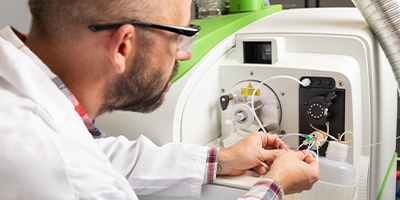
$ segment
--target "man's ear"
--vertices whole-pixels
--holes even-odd
[[[110,38],[108,46],[108,51],[110,58],[111,61],[114,66],[117,73],[122,73],[125,71],[126,67],[127,59],[134,54],[137,48],[136,49],[136,44],[135,40],[136,34],[134,30],[134,26],[130,25],[123,25],[114,33],[110,36]]]

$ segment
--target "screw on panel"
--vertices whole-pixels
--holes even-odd
[[[249,76],[252,76],[254,75],[254,72],[252,71],[251,70],[249,74],[251,75]]]
[[[283,90],[281,93],[281,96],[285,96],[285,92]]]
[[[224,87],[223,89],[222,87],[221,92],[224,93],[225,91]]]
[[[280,133],[281,134],[283,135],[287,133],[286,132],[285,130],[281,130]]]
[[[338,81],[338,84],[341,88],[344,84],[343,83],[343,81]]]
[[[303,102],[303,106],[308,106],[308,102]]]

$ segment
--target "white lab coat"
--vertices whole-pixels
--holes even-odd
[[[0,199],[133,199],[137,199],[136,194],[141,195],[150,194],[199,197],[206,167],[205,162],[208,148],[194,145],[170,144],[158,147],[142,135],[135,141],[128,141],[124,136],[94,140],[71,103],[51,80],[55,76],[23,43],[13,32],[9,25],[0,31]]]

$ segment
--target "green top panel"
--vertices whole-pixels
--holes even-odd
[[[200,19],[192,20],[191,23],[196,24],[201,26],[201,30],[194,43],[192,47],[193,56],[190,60],[186,61],[178,61],[180,66],[177,74],[171,81],[172,84],[181,77],[188,71],[205,55],[216,45],[224,39],[236,31],[249,24],[268,15],[275,13],[282,10],[282,5],[272,5],[267,7],[263,10],[255,12],[250,12],[235,14],[221,16],[212,18]]]

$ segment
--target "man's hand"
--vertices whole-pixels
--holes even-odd
[[[239,175],[243,174],[248,170],[253,168],[256,171],[261,174],[267,172],[261,162],[265,162],[269,167],[275,159],[282,153],[282,149],[285,147],[285,143],[280,140],[277,136],[262,132],[252,132],[252,133],[234,145],[220,150],[218,161],[218,169],[217,174],[232,175]],[[278,144],[279,141],[279,150],[276,149]]]
[[[301,159],[304,155],[306,151],[297,151],[296,152],[290,151],[285,153],[281,155],[275,160],[270,168],[270,170],[265,176],[265,178],[269,178],[274,180],[278,182],[281,186],[285,194],[298,193],[304,190],[310,190],[315,182],[319,180],[319,167],[318,163],[310,153],[307,154],[303,161]]]

